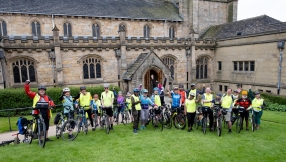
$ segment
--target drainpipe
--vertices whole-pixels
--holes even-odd
[[[278,48],[280,52],[279,62],[278,75],[278,81],[277,92],[278,96],[280,94],[281,80],[282,65],[282,56],[285,43],[284,41],[279,41],[278,44]]]
[[[55,27],[54,22],[54,15],[52,13],[52,26],[54,30],[54,25]]]

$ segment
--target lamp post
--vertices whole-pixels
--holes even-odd
[[[49,53],[49,57],[52,63],[52,68],[53,82],[55,88],[55,78],[54,67],[54,63],[56,59],[56,56],[54,51],[50,51]]]
[[[278,96],[280,94],[281,80],[282,65],[282,56],[285,43],[284,41],[279,41],[277,45],[278,45],[278,48],[280,52],[279,62],[278,75],[278,81],[277,92]]]
[[[1,49],[0,50],[0,58],[2,73],[2,78],[4,86],[4,90],[6,88],[5,73],[4,67],[5,55],[4,51]]]
[[[187,64],[187,72],[186,76],[187,82],[187,90],[188,88],[189,74],[189,56],[191,56],[192,55],[191,50],[192,49],[188,48],[186,50]]]

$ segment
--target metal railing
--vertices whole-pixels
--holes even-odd
[[[6,109],[0,110],[0,112],[7,112],[8,118],[9,127],[9,131],[12,131],[11,122],[11,118],[10,120],[11,116],[11,113],[9,112],[14,111],[18,111],[31,110],[34,108],[32,107],[26,107],[24,108],[20,108]],[[60,105],[56,105],[52,108],[55,109],[59,107],[62,107],[62,104],[58,104]],[[32,113],[31,114],[32,116]]]

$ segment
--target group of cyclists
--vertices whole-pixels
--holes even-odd
[[[188,132],[192,132],[196,115],[198,111],[198,107],[203,107],[208,109],[207,113],[208,117],[210,131],[214,131],[213,122],[213,107],[219,107],[225,112],[224,115],[225,119],[228,124],[229,133],[232,133],[232,116],[237,114],[236,107],[242,107],[246,110],[241,115],[242,119],[244,119],[246,124],[245,130],[248,130],[249,121],[248,123],[249,112],[248,110],[253,109],[255,114],[256,129],[259,129],[260,121],[262,114],[263,107],[265,104],[263,99],[261,99],[259,92],[254,92],[254,98],[250,86],[248,90],[242,90],[240,85],[234,92],[230,87],[225,94],[213,94],[212,89],[203,85],[202,91],[197,89],[195,84],[191,84],[191,90],[185,90],[183,84],[180,84],[179,87],[174,87],[173,90],[165,90],[166,80],[165,78],[163,85],[154,80],[154,76],[150,76],[153,82],[153,91],[151,97],[148,96],[149,93],[147,89],[142,89],[142,84],[137,88],[133,88],[133,93],[129,92],[128,91],[125,98],[120,90],[117,95],[114,89],[110,91],[110,84],[103,84],[104,90],[100,95],[95,93],[92,97],[91,92],[87,92],[85,86],[80,86],[80,93],[76,96],[71,96],[70,89],[68,88],[64,88],[60,97],[58,99],[62,101],[65,116],[72,112],[81,108],[87,113],[92,129],[95,130],[95,127],[100,126],[100,107],[104,107],[110,120],[110,130],[113,130],[113,117],[117,120],[119,120],[119,114],[127,108],[131,116],[133,124],[133,133],[137,134],[139,130],[145,130],[148,123],[150,105],[157,115],[161,114],[161,107],[165,105],[164,97],[165,95],[164,90],[172,100],[171,106],[172,112],[179,110],[187,117]],[[33,107],[34,109],[37,102],[48,102],[51,107],[56,106],[50,97],[46,95],[46,86],[38,86],[38,93],[30,91],[29,80],[27,80],[24,86],[25,91],[28,96],[33,99]],[[33,109],[33,115],[37,115],[41,113],[46,125],[46,141],[52,141],[48,138],[49,122],[51,114],[50,110],[39,110]],[[92,117],[92,113],[96,113],[98,118],[97,123],[95,126]],[[117,104],[117,112],[114,116],[113,107],[115,101]],[[72,131],[68,137],[72,139]],[[123,119],[123,112],[122,115],[121,119]],[[198,106],[200,102],[201,106]]]

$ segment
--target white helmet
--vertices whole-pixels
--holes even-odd
[[[63,89],[63,92],[69,92],[70,90],[70,89],[66,87],[66,88]]]
[[[108,89],[110,85],[107,83],[103,84],[104,89],[105,88],[108,87]]]

